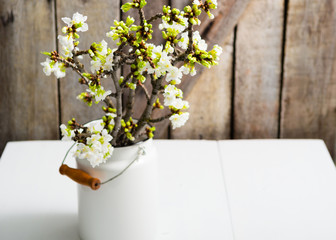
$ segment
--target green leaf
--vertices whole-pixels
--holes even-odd
[[[49,52],[42,52],[40,53],[46,55],[50,57],[51,55],[51,53]]]

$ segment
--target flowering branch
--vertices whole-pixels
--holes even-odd
[[[66,25],[62,29],[63,35],[58,36],[60,51],[44,52],[47,57],[46,61],[42,63],[44,73],[49,76],[53,72],[57,78],[65,77],[67,68],[72,69],[80,76],[79,82],[87,87],[86,91],[76,97],[90,106],[94,103],[104,102],[106,106],[102,108],[104,113],[101,119],[83,126],[77,123],[75,119],[70,120],[67,125],[62,124],[61,129],[64,140],[76,140],[77,146],[75,156],[88,159],[93,167],[105,161],[112,153],[114,147],[134,144],[144,136],[154,138],[155,127],[151,124],[170,119],[173,129],[183,126],[189,118],[189,113],[185,111],[189,108],[189,103],[183,99],[183,91],[177,87],[181,82],[184,74],[196,75],[195,64],[199,64],[209,68],[217,64],[222,50],[216,44],[210,52],[206,43],[201,37],[198,31],[193,31],[193,26],[201,24],[198,17],[204,10],[210,17],[214,16],[209,12],[217,7],[217,0],[194,0],[191,5],[185,7],[183,11],[163,5],[162,12],[146,19],[143,9],[146,4],[146,0],[131,0],[120,7],[126,12],[133,8],[137,10],[141,22],[137,26],[134,19],[129,15],[125,21],[114,21],[114,25],[105,35],[116,43],[118,47],[113,49],[108,47],[108,43],[104,40],[98,43],[93,42],[87,50],[79,50],[79,33],[88,31],[87,17],[75,12],[72,18],[61,18]],[[139,120],[132,120],[137,86],[144,91],[147,102]],[[161,18],[160,30],[165,43],[158,46],[147,42],[152,38],[153,29],[152,22]],[[157,119],[152,116],[155,109],[164,109],[166,106],[171,112]],[[84,65],[79,61],[84,57],[89,58],[91,73],[85,70]],[[112,81],[116,92],[105,90],[103,86],[106,81]],[[129,67],[127,76],[118,76],[120,67]],[[123,108],[122,94],[128,92],[127,102]],[[144,83],[149,80],[152,86],[150,93]],[[163,103],[160,102],[159,95],[163,95]],[[183,66],[177,67],[177,62],[182,62]]]

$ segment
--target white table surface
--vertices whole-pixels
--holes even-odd
[[[155,144],[159,151],[160,190],[159,235],[158,240],[292,240],[330,240],[336,240],[336,170],[324,143],[319,140],[225,140],[221,141],[181,140],[156,140]],[[58,173],[60,162],[71,143],[55,141],[8,142],[0,161],[0,240],[15,239],[65,239],[74,240],[79,239],[77,235],[77,205],[76,184]]]

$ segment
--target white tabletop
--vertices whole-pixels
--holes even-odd
[[[160,156],[159,162],[160,180],[160,236],[158,240],[249,240],[296,239],[311,240],[315,239],[336,240],[336,171],[331,158],[323,142],[319,140],[240,140],[216,141],[160,140],[155,142]],[[76,184],[58,173],[58,168],[65,153],[71,143],[56,141],[9,142],[0,161],[0,239],[79,239],[77,235],[77,205]]]

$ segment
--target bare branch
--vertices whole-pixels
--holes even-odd
[[[90,84],[89,83],[89,81],[83,74],[83,69],[80,69],[76,64],[72,63],[69,61],[63,58],[57,57],[57,61],[63,62],[66,66],[71,67],[80,77],[84,79],[86,85]]]
[[[145,19],[144,12],[142,8],[139,8],[138,10],[140,18],[140,22],[141,26],[144,26],[144,23]]]
[[[151,23],[152,21],[156,21],[155,20],[163,17],[163,14],[161,13],[159,13],[155,15],[148,20],[147,19],[147,23]]]
[[[129,89],[128,100],[127,99],[126,113],[124,119],[125,117],[125,121],[128,121],[131,116],[132,116],[133,112],[134,101],[135,95],[135,89]]]
[[[114,120],[115,121],[115,125],[111,134],[113,138],[112,141],[112,145],[115,146],[117,141],[117,136],[121,128],[122,109],[122,91],[120,87],[119,82],[116,75],[115,71],[112,71],[111,76],[115,86],[117,95],[116,98],[116,108],[117,112],[116,113],[117,115]]]
[[[138,126],[134,134],[135,139],[140,135],[147,123],[148,118],[149,119],[153,109],[153,105],[157,98],[161,84],[163,80],[163,76],[162,76],[155,80],[154,79],[153,75],[151,73],[151,79],[154,84],[153,86],[152,93],[152,94],[149,101],[147,101],[147,105],[138,123]]]
[[[170,117],[171,115],[172,117],[172,113],[168,114],[162,117],[154,119],[150,119],[147,121],[154,123],[162,121]]]
[[[84,50],[80,51],[75,51],[73,55],[76,57],[77,56],[88,54],[89,54],[88,50]]]
[[[147,101],[151,100],[150,99],[150,96],[146,87],[146,86],[141,83],[141,81],[138,81],[139,86],[144,90]]]

